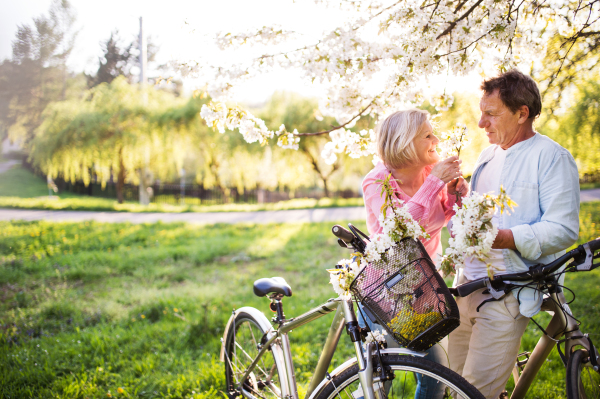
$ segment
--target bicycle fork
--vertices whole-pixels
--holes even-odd
[[[359,370],[358,374],[363,394],[365,399],[381,399],[386,398],[382,383],[377,383],[377,389],[374,389],[373,372],[373,352],[375,349],[375,343],[368,344],[366,348],[366,357],[361,343],[361,334],[351,300],[346,300],[341,303],[343,308],[344,316],[346,320],[346,328],[355,348],[357,361],[359,366]]]

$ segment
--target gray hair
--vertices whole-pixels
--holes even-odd
[[[418,156],[414,147],[414,140],[422,130],[425,124],[429,119],[429,112],[418,109],[410,109],[395,112],[384,119],[382,123],[376,128],[377,136],[377,148],[378,154],[386,166],[395,169],[404,167],[414,162],[418,162]]]

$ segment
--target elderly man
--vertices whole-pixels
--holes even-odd
[[[532,265],[550,262],[563,254],[565,249],[577,241],[579,228],[579,195],[578,172],[573,158],[568,151],[547,137],[536,132],[533,127],[534,120],[541,113],[541,98],[536,84],[532,78],[516,70],[512,70],[482,83],[483,95],[480,102],[481,118],[478,126],[486,131],[491,146],[483,151],[478,160],[471,181],[471,190],[480,193],[498,193],[502,186],[518,205],[514,212],[495,215],[493,221],[499,231],[488,259],[494,274],[525,272]],[[493,300],[490,294],[480,290],[467,297],[457,299],[462,323],[449,337],[449,356],[450,366],[476,387],[486,398],[495,399],[500,396],[511,373],[520,345],[520,340],[531,317],[540,311],[542,296],[533,289],[526,288],[506,295],[499,300]],[[488,265],[473,258],[465,264],[459,282],[466,282],[487,276]]]

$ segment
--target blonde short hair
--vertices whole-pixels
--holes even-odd
[[[411,163],[418,162],[418,156],[414,147],[414,140],[423,129],[426,123],[429,119],[429,112],[418,109],[410,109],[395,112],[384,119],[382,123],[377,127],[377,149],[380,157],[386,166],[395,169],[405,167]]]

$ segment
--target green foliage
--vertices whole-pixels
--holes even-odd
[[[253,280],[267,276],[283,276],[294,289],[294,296],[284,301],[287,316],[298,315],[333,295],[325,269],[349,253],[338,247],[329,229],[333,223],[268,225],[220,225],[203,227],[179,224],[130,225],[126,224],[22,222],[0,222],[0,382],[2,397],[106,398],[108,393],[113,397],[213,398],[222,396],[224,372],[218,357],[221,335],[232,308],[254,306],[267,313],[268,300],[254,296],[251,289]],[[301,392],[305,391],[332,318],[325,317],[291,333],[294,360]],[[568,275],[566,284],[578,294],[571,307],[582,321],[582,330],[592,335],[600,333],[600,323],[595,316],[600,302],[600,271]],[[530,391],[529,397],[564,398],[564,368],[554,351]],[[581,242],[597,235],[600,218],[600,202],[582,204]],[[531,350],[541,335],[532,322],[522,341],[522,350]],[[352,354],[353,348],[344,334],[333,364],[338,365]],[[547,315],[538,315],[537,321],[547,321]],[[365,223],[356,223],[361,230]]]
[[[102,84],[86,92],[84,100],[58,102],[49,105],[44,112],[44,120],[33,143],[30,158],[36,167],[53,177],[61,176],[70,181],[82,180],[88,185],[92,170],[101,182],[107,182],[111,176],[111,170],[126,173],[142,167],[149,163],[158,177],[164,178],[170,170],[174,169],[176,161],[182,159],[182,149],[186,148],[189,138],[179,130],[175,133],[166,129],[155,128],[155,121],[165,109],[178,105],[178,101],[172,94],[149,88],[141,89],[126,82],[125,78],[119,76],[109,84]],[[129,179],[137,182],[137,176],[133,174]]]
[[[600,146],[600,84],[593,79],[582,83],[574,88],[575,92],[571,101],[572,106],[561,115],[554,118],[547,117],[547,121],[544,125],[542,131],[569,150],[577,162],[580,175],[597,173],[600,169],[600,155],[597,150]]]
[[[373,166],[369,158],[353,159],[338,153],[338,160],[332,165],[326,164],[320,155],[326,142],[330,141],[329,135],[301,137],[298,152],[276,148],[273,153],[280,153],[287,158],[294,157],[294,162],[308,171],[312,169],[320,181],[319,183],[328,191],[332,189],[358,188],[363,178]],[[327,131],[338,124],[332,117],[321,117],[316,100],[302,97],[292,93],[276,92],[259,114],[271,129],[277,130],[281,124],[292,126],[300,132],[314,132]],[[372,122],[366,117],[361,119],[354,130],[370,129]]]

